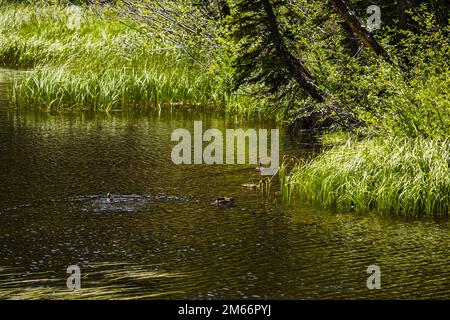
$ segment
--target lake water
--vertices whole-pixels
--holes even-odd
[[[174,165],[170,157],[173,144],[169,136],[175,128],[193,128],[194,120],[201,120],[206,128],[273,128],[269,123],[239,123],[236,119],[185,113],[126,113],[122,112],[98,113],[85,112],[53,114],[8,106],[7,97],[11,73],[0,70],[0,298],[175,298],[198,299],[306,299],[390,298],[397,299],[450,298],[450,224],[448,220],[405,219],[384,217],[371,213],[361,214],[321,209],[299,201],[289,206],[281,203],[275,180],[268,195],[242,188],[240,184],[259,181],[259,174],[250,165]],[[281,132],[281,155],[307,156],[320,150],[308,134],[293,137]],[[77,264],[81,270],[81,290],[71,291],[66,290],[67,268]],[[370,264],[381,268],[381,290],[368,290],[366,284]],[[219,196],[234,197],[236,206],[227,208],[211,204]],[[118,201],[107,204],[105,196],[110,191]]]

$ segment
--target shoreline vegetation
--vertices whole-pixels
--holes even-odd
[[[17,104],[35,107],[46,111],[87,110],[109,111],[114,108],[123,109],[151,109],[190,106],[200,109],[212,109],[250,116],[255,116],[258,110],[250,108],[254,104],[249,96],[226,92],[216,85],[213,77],[202,69],[177,48],[144,43],[136,32],[122,24],[114,15],[112,8],[92,8],[86,5],[79,6],[81,14],[79,28],[68,26],[72,14],[68,6],[44,4],[2,4],[0,15],[0,66],[31,71],[14,86],[13,99]]]
[[[294,198],[299,198],[318,203],[329,208],[350,209],[360,213],[375,210],[383,214],[417,217],[421,215],[430,216],[440,216],[447,215],[450,209],[450,176],[449,172],[450,154],[450,143],[448,139],[443,140],[419,138],[382,138],[378,137],[359,141],[350,138],[344,144],[331,148],[310,161],[299,161],[287,175],[285,166],[281,168],[280,173],[283,197],[289,202]]]
[[[405,216],[448,216],[450,208],[450,32],[448,3],[422,0],[398,7],[390,1],[383,1],[382,29],[369,33],[364,23],[367,1],[323,1],[219,0],[217,6],[210,6],[208,1],[103,1],[102,5],[77,2],[78,17],[70,9],[71,3],[61,1],[45,2],[0,0],[0,66],[30,70],[25,77],[14,84],[13,99],[15,103],[54,112],[63,111],[161,108],[214,110],[247,118],[273,119],[295,131],[297,128],[318,129],[325,149],[319,156],[306,160],[299,160],[290,170],[286,162],[280,169],[281,193],[287,202],[300,199],[331,207],[360,212],[372,210],[385,214]],[[68,21],[79,17],[79,26],[71,27]]]

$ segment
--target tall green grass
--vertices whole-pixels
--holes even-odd
[[[68,7],[64,6],[50,5],[44,3],[35,5],[13,4],[2,4],[0,8],[0,64],[7,67],[28,68],[36,65],[49,63],[54,64],[71,61],[83,56],[88,56],[93,60],[99,52],[105,53],[112,49],[117,53],[123,52],[124,47],[129,46],[133,34],[117,21],[107,17],[111,13],[105,9],[99,16],[88,7],[82,7],[79,30],[70,26],[69,21],[73,15]]]
[[[381,213],[387,213],[405,216],[435,216],[448,215],[450,208],[450,143],[448,139],[443,140],[420,138],[374,138],[361,141],[348,140],[346,144],[335,147],[321,154],[317,158],[299,163],[288,173],[285,164],[280,171],[281,185],[281,191],[286,200],[290,201],[296,197],[329,207],[359,211],[375,210]]]
[[[23,81],[18,83],[14,93],[19,104],[23,105],[28,104],[36,105],[50,110],[55,109],[102,109],[106,110],[116,107],[120,108],[129,107],[149,107],[164,104],[176,103],[208,105],[217,98],[216,102],[221,97],[213,97],[214,89],[208,76],[200,73],[196,74],[188,70],[186,66],[179,65],[171,67],[166,64],[165,56],[147,56],[143,53],[142,57],[148,65],[133,66],[133,62],[129,63],[125,62],[120,66],[116,65],[117,61],[102,63],[78,60],[84,67],[74,68],[70,65],[61,65],[57,68],[45,66],[36,70]],[[159,67],[154,66],[160,63]]]
[[[59,5],[8,5],[0,7],[0,65],[16,68],[33,68],[24,79],[17,82],[14,91],[14,101],[22,106],[32,106],[47,110],[81,110],[88,109],[103,110],[131,108],[151,108],[164,106],[179,107],[211,108],[252,117],[259,112],[251,97],[235,94],[217,83],[212,73],[191,59],[179,49],[169,44],[157,44],[150,39],[146,39],[121,23],[116,13],[110,8],[103,9],[93,6],[82,6],[81,13],[80,28],[70,28],[68,22],[71,14],[67,7]]]

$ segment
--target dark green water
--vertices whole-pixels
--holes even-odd
[[[259,180],[258,174],[249,166],[173,165],[170,158],[172,145],[169,134],[176,128],[193,128],[193,120],[202,120],[205,127],[216,128],[255,127],[255,124],[241,124],[218,117],[180,114],[81,113],[56,115],[7,107],[8,76],[0,72],[0,298],[129,298],[248,299],[409,298],[450,298],[449,221],[393,219],[372,214],[356,215],[352,213],[321,210],[305,204],[283,205],[275,193],[277,186],[273,185],[270,197],[264,197],[258,191],[242,189],[240,184]],[[308,136],[293,138],[283,135],[281,153],[299,156],[313,152]],[[81,291],[66,291],[66,267],[77,264],[81,269]],[[374,264],[381,268],[381,290],[367,290],[367,267]],[[217,196],[230,196],[236,199],[236,208],[219,208],[211,204]],[[112,192],[121,202],[109,204],[104,201],[106,192]]]

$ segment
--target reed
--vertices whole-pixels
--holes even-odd
[[[288,202],[297,197],[328,207],[334,207],[347,210],[362,211],[374,210],[380,213],[407,216],[437,216],[448,215],[450,207],[450,143],[448,139],[443,140],[420,138],[374,138],[361,141],[348,140],[346,144],[332,148],[313,159],[300,162],[288,173],[284,164],[280,171],[281,193]]]
[[[93,109],[108,110],[114,107],[120,108],[133,107],[153,107],[157,105],[182,103],[191,105],[198,104],[205,106],[215,101],[210,97],[214,89],[210,80],[207,75],[186,70],[182,65],[175,66],[168,70],[162,64],[159,68],[156,63],[161,58],[148,57],[146,66],[133,67],[126,64],[120,67],[112,65],[100,66],[87,61],[83,65],[85,66],[76,69],[69,65],[62,65],[57,68],[51,67],[38,68],[24,79],[16,84],[15,99],[20,105],[34,105],[48,110],[61,109]]]

